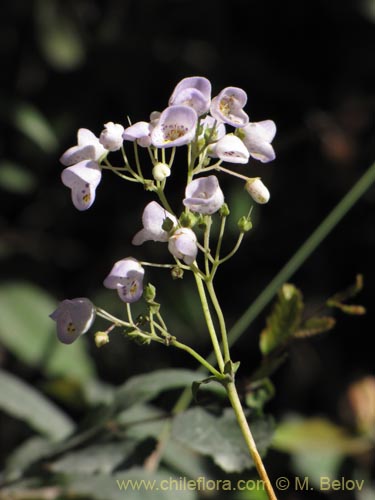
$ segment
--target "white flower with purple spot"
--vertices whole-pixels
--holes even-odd
[[[234,127],[243,127],[247,125],[249,121],[249,117],[242,109],[245,105],[247,101],[247,95],[245,91],[236,87],[226,87],[215,97],[212,100],[210,108],[211,114],[214,118],[218,120],[233,126]]]
[[[232,134],[227,134],[211,147],[209,151],[209,155],[211,156],[220,158],[222,161],[226,161],[232,163],[237,163],[244,164],[248,163],[250,155],[247,148],[240,138]]]
[[[120,149],[122,145],[123,141],[122,135],[124,131],[124,127],[120,124],[109,122],[104,125],[105,129],[101,132],[99,140],[106,150],[111,151],[116,151]]]
[[[172,147],[185,145],[189,143],[194,139],[198,117],[194,109],[190,107],[182,105],[177,105],[166,108],[161,114],[158,122],[151,133],[151,139],[152,143],[155,147],[162,148]]]
[[[208,79],[201,77],[187,77],[180,81],[175,88],[169,100],[169,106],[180,105],[188,106],[193,108],[199,116],[204,114],[210,109],[211,95],[211,84]]]
[[[145,208],[142,217],[143,228],[133,237],[132,243],[137,246],[142,244],[146,241],[167,242],[169,237],[169,231],[163,230],[164,223],[168,218],[171,222],[171,226],[177,226],[177,218],[162,207],[162,206],[155,201],[151,201]]]
[[[60,157],[60,162],[65,166],[70,166],[78,163],[84,160],[91,160],[98,161],[106,152],[106,150],[95,135],[89,130],[85,128],[79,128],[77,135],[77,145],[70,148]]]
[[[61,177],[63,184],[71,189],[71,196],[73,204],[78,210],[83,211],[91,207],[95,199],[96,189],[101,179],[102,174],[100,167],[96,161],[85,160],[63,170]]]
[[[251,156],[264,163],[274,160],[276,156],[271,143],[275,136],[276,132],[276,124],[271,120],[265,120],[265,121],[250,123],[243,128],[237,131],[238,134],[241,138],[248,150]]]
[[[87,332],[94,321],[96,312],[94,306],[88,298],[76,298],[71,300],[67,299],[59,303],[58,307],[50,316],[56,323],[57,333],[58,339],[65,344],[70,344],[76,340],[81,335]]]
[[[213,214],[224,204],[224,196],[219,184],[217,177],[213,175],[210,176],[199,178],[192,181],[187,185],[185,192],[186,197],[183,201],[184,205],[194,212],[202,214]]]
[[[260,204],[264,204],[268,202],[270,198],[270,193],[268,189],[261,180],[260,178],[252,178],[247,181],[245,185],[245,189],[250,195],[254,201]]]
[[[135,258],[129,257],[115,263],[111,271],[104,281],[104,287],[117,290],[119,296],[122,301],[126,303],[132,303],[137,301],[141,298],[143,291],[143,286],[144,270],[140,263]]]
[[[197,243],[197,239],[195,233],[189,228],[178,228],[174,233],[169,239],[168,244],[168,249],[172,255],[178,259],[182,259],[186,265],[191,265],[195,260],[198,252]]]

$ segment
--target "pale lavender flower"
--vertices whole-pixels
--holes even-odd
[[[140,121],[126,128],[123,134],[123,139],[127,141],[131,141],[132,142],[137,141],[137,144],[142,147],[149,147],[151,144],[151,132],[153,128],[152,124],[144,121]]]
[[[95,193],[102,176],[101,169],[96,161],[84,160],[63,170],[61,177],[63,184],[71,189],[71,195],[73,204],[78,210],[83,211],[91,207],[95,199]]]
[[[245,164],[248,162],[250,155],[245,145],[240,138],[232,134],[227,134],[211,147],[209,154],[210,156],[217,157],[224,161],[232,163],[238,163]]]
[[[94,306],[88,298],[76,298],[71,300],[67,299],[60,302],[57,308],[50,316],[56,323],[58,340],[66,344],[70,344],[76,340],[81,335],[87,332],[94,321],[96,312]]]
[[[104,281],[104,287],[117,290],[119,296],[122,301],[126,303],[131,303],[135,302],[141,298],[143,291],[143,286],[144,270],[140,263],[135,258],[129,257],[115,263],[111,271]]]
[[[186,197],[183,201],[184,205],[194,212],[197,212],[201,214],[213,214],[224,204],[224,196],[219,184],[217,177],[213,175],[199,178],[190,182],[187,186],[185,192]]]
[[[192,107],[200,117],[210,109],[211,95],[211,84],[208,79],[201,77],[187,77],[180,81],[175,88],[169,100],[169,106],[180,105],[184,105]]]
[[[269,162],[275,159],[275,153],[271,143],[276,133],[276,124],[271,120],[265,120],[265,121],[250,123],[240,130],[239,129],[238,133],[248,150],[251,156],[264,163]]]
[[[249,117],[242,109],[245,105],[247,101],[247,95],[244,90],[236,87],[226,87],[214,98],[212,100],[210,108],[211,114],[214,118],[218,120],[233,126],[234,127],[243,127],[247,125],[249,121]]]
[[[162,148],[186,145],[191,142],[194,138],[197,121],[197,115],[193,108],[181,105],[177,105],[166,108],[161,114],[157,124],[151,133],[152,144],[157,147]]]
[[[78,163],[84,160],[91,160],[98,161],[106,152],[106,150],[95,135],[89,130],[85,128],[79,128],[77,135],[77,145],[70,148],[60,157],[60,162],[65,166],[70,166]]]
[[[154,201],[151,201],[145,208],[142,217],[143,228],[133,237],[132,243],[138,246],[149,240],[161,242],[167,242],[169,237],[169,232],[162,228],[165,220],[169,219],[173,225],[177,225],[177,221],[176,217],[164,209],[161,205]]]
[[[109,122],[104,125],[105,129],[101,132],[99,140],[102,145],[109,151],[116,151],[120,149],[122,145],[123,141],[122,135],[124,131],[124,127],[120,124],[116,124],[112,122]]]
[[[268,189],[261,180],[260,178],[252,178],[247,181],[245,185],[245,189],[250,195],[254,201],[260,204],[264,204],[268,202],[270,198],[270,193]]]
[[[173,235],[169,238],[168,245],[168,249],[172,255],[178,259],[182,259],[187,265],[191,265],[195,260],[198,252],[197,243],[197,239],[195,233],[189,228],[184,228],[184,227],[176,230]]]

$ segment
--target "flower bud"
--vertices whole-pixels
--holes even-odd
[[[149,302],[153,302],[156,296],[156,287],[150,283],[148,283],[145,288],[143,294],[143,296],[146,302],[151,303]]]
[[[152,172],[153,178],[157,181],[162,181],[169,177],[171,173],[171,169],[169,167],[166,163],[158,162],[153,168]]]
[[[109,336],[107,332],[103,331],[97,331],[94,336],[95,343],[98,348],[102,347],[103,346],[108,343],[109,343]]]
[[[180,224],[182,227],[186,227],[191,228],[196,224],[197,218],[193,213],[189,212],[182,212],[182,213],[179,219]]]
[[[268,202],[270,198],[270,195],[269,191],[260,178],[252,178],[247,180],[245,187],[246,190],[250,195],[254,201],[260,204],[264,204]]]
[[[124,131],[124,127],[120,124],[116,124],[112,122],[109,122],[104,125],[105,129],[101,132],[99,140],[102,145],[109,151],[116,151],[120,149],[122,145],[123,141],[123,137],[122,136]]]
[[[219,211],[219,213],[221,217],[228,217],[230,213],[230,210],[227,204],[225,202],[221,207]]]
[[[242,216],[239,220],[237,224],[240,231],[241,232],[247,232],[251,230],[252,228],[252,224],[251,220],[247,217],[246,216]]]

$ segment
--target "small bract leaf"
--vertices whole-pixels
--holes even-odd
[[[324,316],[320,317],[313,317],[304,322],[298,330],[294,334],[294,338],[301,338],[310,337],[330,330],[336,325],[336,320],[331,317]]]
[[[347,314],[354,315],[362,315],[366,313],[366,309],[361,305],[357,305],[345,304],[344,302],[354,297],[362,290],[363,286],[363,277],[361,274],[357,274],[355,283],[342,291],[337,293],[327,300],[326,305],[329,307],[334,307],[339,309],[343,312]]]
[[[267,326],[262,332],[260,338],[260,350],[266,356],[276,348],[285,344],[291,338],[300,326],[302,313],[304,306],[301,293],[293,284],[284,284],[278,294],[278,299],[270,315],[267,319]]]

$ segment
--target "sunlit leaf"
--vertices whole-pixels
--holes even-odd
[[[70,418],[64,413],[53,403],[46,398],[32,386],[24,382],[12,375],[0,370],[0,408],[12,416],[24,421],[30,425],[33,429],[53,439],[60,439],[65,437],[71,433],[74,428],[74,425]]]
[[[277,301],[270,315],[267,319],[267,323],[266,327],[262,332],[260,338],[260,348],[263,354],[267,355],[276,348],[286,343],[291,338],[298,329],[300,325],[303,308],[302,294],[293,284],[284,284],[279,292]]]
[[[0,187],[8,191],[15,193],[19,193],[23,194],[33,190],[36,185],[36,181],[34,176],[32,172],[19,165],[15,163],[10,161],[5,160],[0,163]]]
[[[20,103],[15,108],[13,116],[13,121],[16,128],[28,137],[32,141],[40,147],[44,152],[49,153],[55,151],[58,143],[57,138],[51,126],[41,112],[33,105],[29,103]]]
[[[176,416],[172,426],[172,434],[175,439],[196,452],[211,456],[215,463],[227,472],[241,472],[245,469],[253,466],[253,462],[250,456],[232,409],[228,409],[220,416],[212,415],[200,407],[196,407]],[[250,423],[251,429],[259,450],[263,454],[270,443],[273,427],[270,419],[263,418]]]

